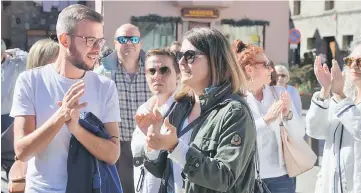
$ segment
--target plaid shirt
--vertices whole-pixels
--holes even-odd
[[[132,137],[134,131],[136,126],[134,117],[139,106],[146,102],[152,95],[150,90],[146,81],[145,72],[145,67],[142,61],[139,59],[139,66],[138,71],[132,80],[124,68],[123,65],[119,65],[115,73],[115,81],[118,93],[120,110],[121,122],[119,123],[120,141],[131,141]]]

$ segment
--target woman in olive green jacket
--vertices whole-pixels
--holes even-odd
[[[244,88],[245,78],[243,73],[237,65],[229,44],[224,36],[217,30],[206,28],[197,28],[189,31],[185,35],[181,50],[182,56],[179,61],[181,73],[181,81],[183,86],[176,97],[177,103],[167,119],[163,122],[158,112],[149,113],[150,118],[147,136],[147,151],[163,150],[158,159],[154,160],[149,160],[144,164],[152,174],[164,178],[164,183],[159,192],[171,192],[180,193],[184,188],[186,193],[210,193],[215,192],[244,193],[253,192],[255,177],[254,155],[256,148],[256,131],[253,118],[246,102],[240,88]],[[174,179],[181,173],[184,181],[183,185],[173,184]],[[163,161],[167,158],[169,162]],[[169,154],[164,157],[164,153]]]

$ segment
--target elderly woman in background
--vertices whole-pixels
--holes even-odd
[[[47,64],[55,62],[58,56],[59,51],[59,47],[58,43],[50,39],[41,39],[43,40],[39,40],[31,47],[28,55],[26,69],[30,69],[46,65]]]
[[[285,66],[281,65],[277,65],[276,64],[275,69],[277,76],[277,84],[278,86],[282,86],[286,88],[291,97],[291,99],[296,108],[297,112],[300,118],[302,115],[302,104],[299,92],[298,91],[296,88],[288,84],[287,84],[290,79],[289,71],[288,70]]]

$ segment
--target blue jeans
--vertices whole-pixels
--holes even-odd
[[[294,178],[290,178],[287,174],[283,176],[272,178],[268,178],[262,179],[263,181],[267,186],[271,193],[295,193],[296,186]]]
[[[1,115],[1,133],[2,133],[7,130],[9,126],[13,123],[14,119],[14,118],[9,116],[9,114],[3,114],[5,115]]]

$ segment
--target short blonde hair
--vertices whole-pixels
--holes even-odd
[[[50,39],[43,39],[38,41],[30,48],[30,50],[27,59],[27,69],[35,68],[38,67],[43,66],[52,61],[50,60],[56,59],[59,53],[59,44],[54,41]]]
[[[286,83],[290,80],[290,76],[289,71],[285,66],[281,65],[276,65],[275,67],[275,71],[278,72],[278,71],[282,72],[287,76],[286,79]]]

